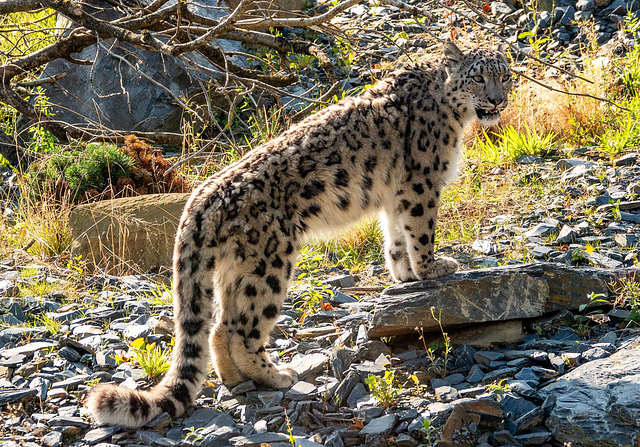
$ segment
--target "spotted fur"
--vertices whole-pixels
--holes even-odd
[[[295,372],[285,367],[275,367],[264,349],[279,314],[303,238],[314,232],[333,231],[366,215],[381,212],[386,241],[385,252],[389,270],[396,281],[436,277],[454,272],[458,267],[453,259],[434,257],[434,236],[441,189],[456,176],[463,127],[477,119],[491,124],[506,105],[511,82],[508,64],[502,52],[478,48],[465,54],[449,42],[440,61],[424,61],[395,71],[360,97],[346,99],[310,117],[273,140],[251,151],[241,160],[210,177],[190,197],[181,220],[174,250],[175,344],[171,367],[162,381],[150,391],[134,391],[111,385],[97,386],[89,395],[87,405],[97,422],[134,427],[141,426],[165,410],[174,418],[182,414],[193,402],[208,370],[210,341],[216,373],[228,385],[251,379],[273,388],[290,387],[297,379]]]

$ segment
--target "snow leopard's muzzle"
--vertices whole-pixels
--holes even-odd
[[[487,126],[492,126],[498,124],[500,117],[500,112],[506,108],[507,104],[507,100],[503,100],[495,104],[479,106],[478,105],[475,109],[476,114],[482,125]]]

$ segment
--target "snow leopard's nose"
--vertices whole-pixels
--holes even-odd
[[[488,98],[488,102],[497,107],[498,106],[503,102],[503,99],[501,98]]]

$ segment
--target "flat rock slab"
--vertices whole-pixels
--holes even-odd
[[[587,267],[579,268],[550,263],[537,263],[458,272],[445,277],[395,285],[386,289],[376,303],[369,336],[378,337],[410,333],[414,333],[416,327],[422,327],[426,332],[439,330],[438,324],[430,313],[433,308],[436,316],[441,309],[443,326],[452,326],[538,317],[545,313],[562,309],[574,309],[589,302],[590,293],[608,294],[608,283],[618,277],[638,273],[638,269],[607,270]]]
[[[24,390],[14,389],[0,389],[0,408],[8,404],[18,402],[28,397],[34,396],[38,393],[36,389],[28,389]]]
[[[605,359],[595,360],[578,367],[563,376],[556,382],[542,389],[541,396],[555,398],[556,404],[546,422],[547,427],[551,430],[554,440],[560,443],[569,442],[578,445],[606,445],[635,446],[640,442],[640,336],[623,344],[618,352]]]

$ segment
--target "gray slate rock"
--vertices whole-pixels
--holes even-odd
[[[458,272],[447,277],[399,284],[386,288],[376,305],[369,334],[372,338],[415,332],[415,326],[423,327],[426,332],[439,330],[438,324],[431,315],[430,308],[443,309],[442,322],[445,326],[536,317],[555,310],[577,308],[582,304],[586,304],[591,293],[608,293],[607,282],[614,278],[615,271],[587,267],[577,268],[548,263],[538,263]]]
[[[0,389],[0,407],[13,403],[18,402],[31,396],[34,396],[39,392],[35,389]]]
[[[389,435],[393,429],[397,421],[397,414],[390,414],[374,419],[368,424],[360,431],[360,437],[362,438],[368,435],[372,435],[381,437],[385,437]]]
[[[331,286],[344,288],[353,287],[355,286],[355,278],[351,275],[334,275],[323,281]]]
[[[47,65],[45,69],[48,77],[65,71],[67,75],[55,83],[45,85],[46,94],[50,99],[56,119],[72,124],[99,123],[115,130],[158,131],[172,132],[180,130],[180,110],[176,106],[176,97],[190,96],[201,91],[197,82],[198,76],[211,76],[201,71],[195,71],[176,58],[153,52],[136,49],[127,44],[116,45],[112,52],[117,56],[110,55],[106,49],[115,45],[111,39],[100,43],[104,47],[90,46],[77,55],[77,59],[94,61],[94,65],[80,65],[62,58],[57,59]],[[215,7],[224,6],[216,0],[205,0],[200,2],[203,6],[190,5],[189,9],[211,19],[219,19],[229,13],[228,9]],[[219,39],[222,51],[244,51],[241,42]],[[109,12],[116,10],[107,2],[92,0],[93,4]],[[130,66],[116,57],[132,58],[134,66]],[[213,68],[201,58],[194,55],[198,61],[205,66]],[[213,96],[214,104],[217,98]]]
[[[556,404],[546,422],[547,426],[551,431],[556,442],[577,442],[576,434],[591,442],[613,442],[619,445],[633,445],[640,432],[640,355],[640,351],[637,347],[640,342],[640,336],[626,343],[625,348],[607,358],[593,361],[579,366],[539,392],[543,398],[556,398]]]
[[[303,400],[307,400],[312,398],[316,395],[317,391],[317,387],[310,383],[303,381],[299,381],[285,394],[285,398],[292,400],[298,401]]]
[[[43,445],[47,447],[58,447],[62,445],[63,434],[61,432],[53,431],[52,431],[43,436],[42,441]]]
[[[89,431],[86,433],[83,439],[84,442],[90,445],[96,444],[109,438],[117,432],[117,428],[113,427],[101,427]]]
[[[293,357],[289,366],[290,367],[295,370],[298,375],[300,380],[303,380],[310,376],[321,373],[324,368],[324,364],[328,361],[328,357],[323,354],[318,353],[314,354],[308,354],[304,355],[298,354]]]

